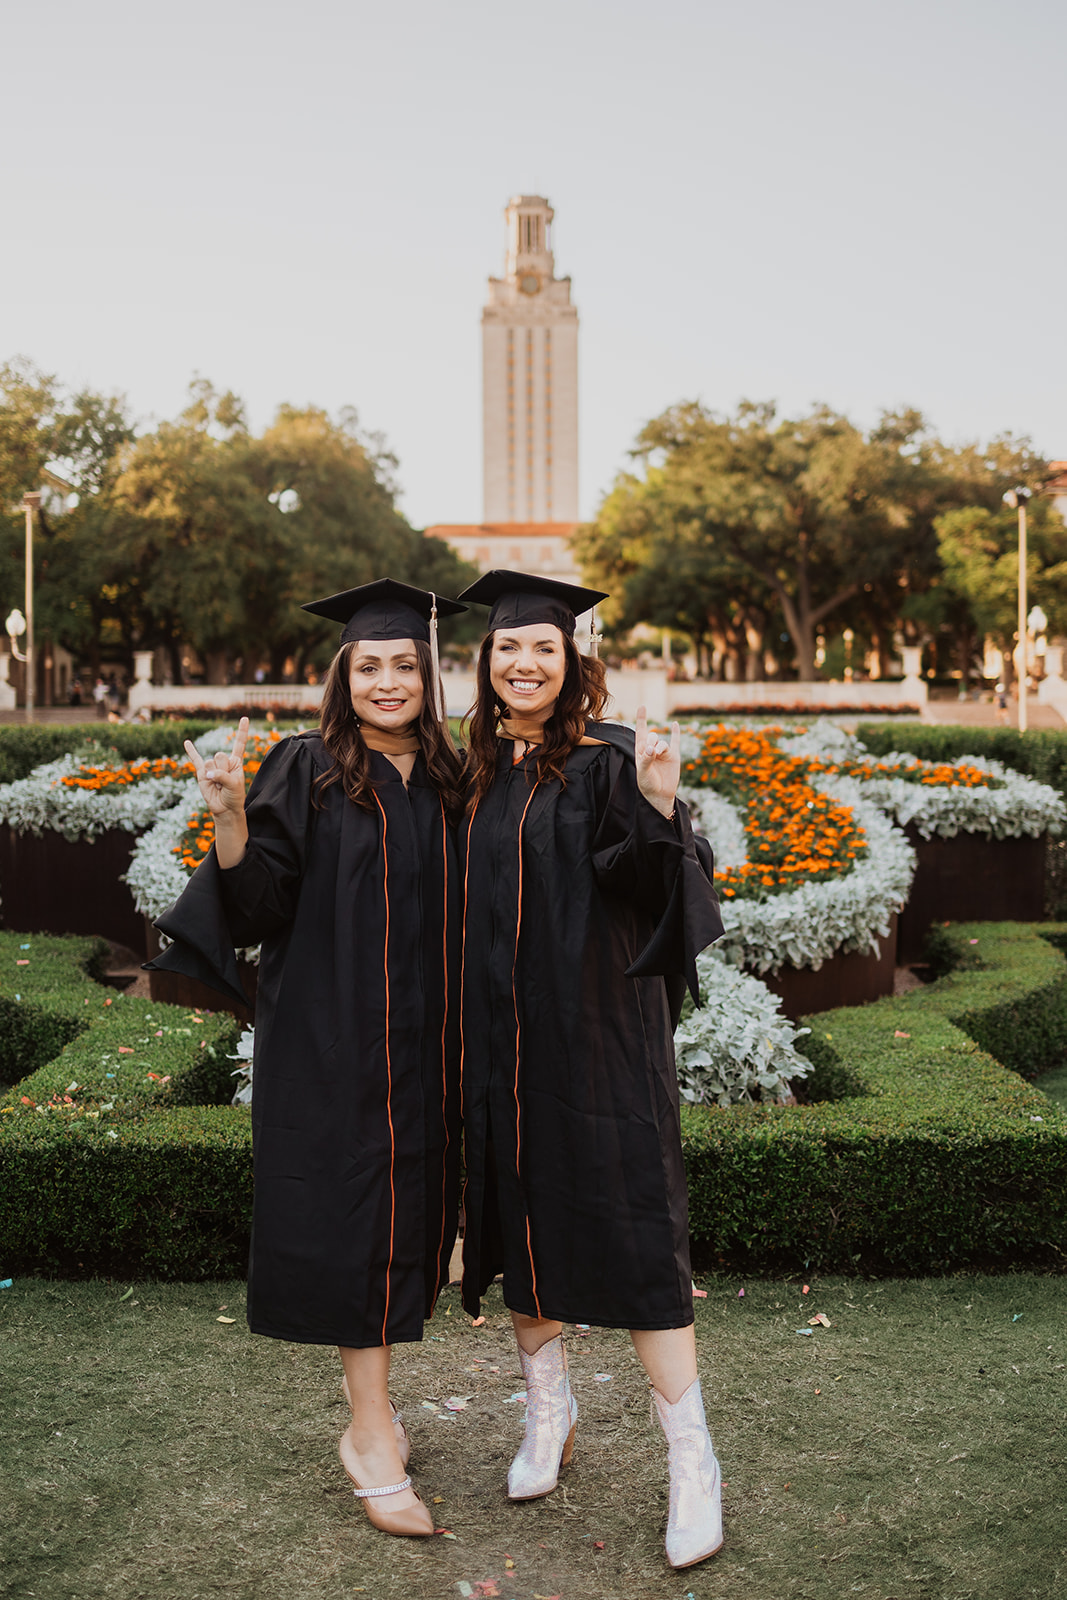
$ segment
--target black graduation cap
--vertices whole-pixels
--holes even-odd
[[[342,623],[341,645],[359,640],[386,640],[409,638],[431,642],[431,624],[439,617],[462,613],[468,609],[465,605],[398,581],[386,578],[317,601],[304,604],[302,610]]]
[[[496,569],[485,573],[463,592],[462,598],[491,606],[488,631],[539,623],[550,623],[558,627],[570,638],[574,635],[577,615],[590,610],[600,601],[608,598],[607,593],[527,573]]]

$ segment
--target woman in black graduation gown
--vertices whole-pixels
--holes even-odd
[[[680,767],[677,724],[669,744],[648,733],[642,714],[636,733],[596,721],[606,699],[603,667],[574,647],[575,615],[606,596],[519,573],[491,572],[462,596],[491,605],[488,636],[481,648],[470,738],[468,815],[461,832],[466,897],[461,994],[465,1185],[464,1304],[473,1315],[488,1284],[501,1271],[527,1383],[526,1436],[509,1472],[509,1497],[524,1500],[551,1492],[572,1448],[578,1409],[570,1392],[561,1335],[562,1321],[628,1328],[651,1383],[670,1449],[671,1499],[666,1551],[673,1566],[688,1566],[715,1553],[722,1543],[719,1471],[705,1423],[696,1365],[685,1187],[672,1034],[686,982],[698,1000],[695,955],[722,933],[708,850],[675,797]]]
[[[216,843],[173,908],[156,924],[173,942],[154,965],[188,973],[243,999],[233,948],[261,943],[252,1103],[255,1188],[247,1319],[253,1332],[285,1340],[339,1346],[353,1420],[340,1445],[342,1463],[374,1524],[392,1533],[432,1535],[434,1522],[406,1476],[407,1439],[388,1397],[390,1345],[419,1339],[446,1275],[456,1228],[458,1177],[458,1028],[453,992],[459,969],[460,887],[453,828],[459,797],[459,762],[448,729],[429,623],[466,608],[389,579],[304,607],[345,624],[339,651],[327,673],[319,731],[286,738],[268,754],[246,797],[241,763],[248,721],[243,721],[232,752],[203,759],[186,744],[215,823]]]

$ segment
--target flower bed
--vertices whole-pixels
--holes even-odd
[[[719,958],[769,978],[794,1018],[819,1005],[810,975],[840,956],[834,976],[839,1004],[869,999],[892,988],[894,916],[908,897],[915,855],[902,834],[850,778],[811,774],[806,759],[779,750],[777,728],[728,728],[722,726],[683,736],[683,797],[698,827],[707,834],[724,869],[717,876],[726,933],[715,949]]]
[[[917,848],[925,862],[954,837],[967,835],[971,855],[981,834],[995,854],[958,874],[970,893],[986,891],[981,904],[951,898],[945,872],[925,873],[915,904],[902,911],[901,930],[911,959],[915,925],[980,911],[988,917],[1040,915],[1040,835],[1063,824],[1067,810],[1056,792],[995,762],[977,758],[954,762],[922,762],[903,754],[873,758],[859,741],[830,724],[796,731],[769,727],[728,728],[721,725],[683,737],[683,797],[717,849],[729,806],[735,809],[733,832],[726,831],[725,869],[719,877],[727,935],[720,948],[732,960],[753,971],[775,974],[791,1015],[833,1000],[845,1004],[888,991],[893,973],[877,942],[890,937],[892,915],[908,902]],[[787,969],[818,969],[840,955],[837,974],[817,994]],[[853,956],[868,956],[867,966],[848,965]],[[741,859],[739,829],[746,848]]]
[[[985,1051],[995,1046],[1004,1061],[1032,1071],[1061,1059],[1067,1046],[1067,962],[1047,937],[1067,939],[1067,928],[987,925],[953,930],[958,949],[982,968],[958,971],[916,994],[814,1019],[806,1048],[815,1061],[808,1105],[683,1106],[682,1119],[693,1241],[699,1257],[741,1269],[917,1272],[1061,1260],[1067,1245],[1067,1115]],[[85,969],[100,953],[95,942],[30,940],[0,933],[0,1038],[18,1041],[16,1054],[33,1072],[0,1099],[0,1258],[8,1273],[40,1270],[201,1279],[245,1272],[251,1216],[251,1127],[247,1109],[228,1106],[239,1027],[229,1020],[119,997],[91,982]]]
[[[137,950],[143,946],[143,923],[124,882],[134,852],[134,839],[180,798],[187,812],[201,802],[189,760],[173,755],[123,759],[117,752],[90,745],[37,767],[29,776],[0,787],[0,907],[6,925],[42,932],[99,934]],[[245,753],[249,779],[280,732],[252,737]],[[205,755],[222,748],[233,739],[233,728],[220,728],[201,736],[198,746]]]
[[[823,727],[779,742],[789,752],[810,754],[816,773],[848,773],[905,831],[916,851],[918,870],[898,928],[898,958],[903,962],[919,961],[930,925],[947,920],[988,919],[1035,920],[1043,914],[1047,832],[1061,832],[1067,813],[1062,797],[1051,788],[996,761],[973,755],[953,762],[926,760],[892,751],[876,757],[860,740],[835,728]]]

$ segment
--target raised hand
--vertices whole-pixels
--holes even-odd
[[[245,785],[243,759],[249,728],[249,718],[242,717],[231,750],[202,758],[191,741],[184,741],[184,748],[194,766],[200,791],[213,816],[217,819],[243,814],[245,801]]]
[[[674,808],[675,798],[681,772],[680,749],[680,728],[677,722],[671,723],[671,736],[669,744],[654,733],[648,731],[646,709],[642,706],[637,710],[635,752],[638,785],[645,798],[665,816],[669,817]]]

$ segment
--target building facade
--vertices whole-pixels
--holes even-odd
[[[508,244],[504,277],[489,279],[489,295],[482,314],[483,399],[483,517],[486,523],[573,523],[578,517],[577,311],[571,302],[571,279],[556,277],[551,235],[554,212],[544,196],[513,196],[506,210]]]
[[[513,196],[506,209],[507,247],[504,277],[490,279],[482,318],[483,398],[483,521],[478,524],[438,524],[427,529],[480,569],[510,568],[574,582],[580,577],[570,544],[578,519],[577,309],[572,305],[570,278],[556,278],[552,236],[553,209],[543,196]]]

